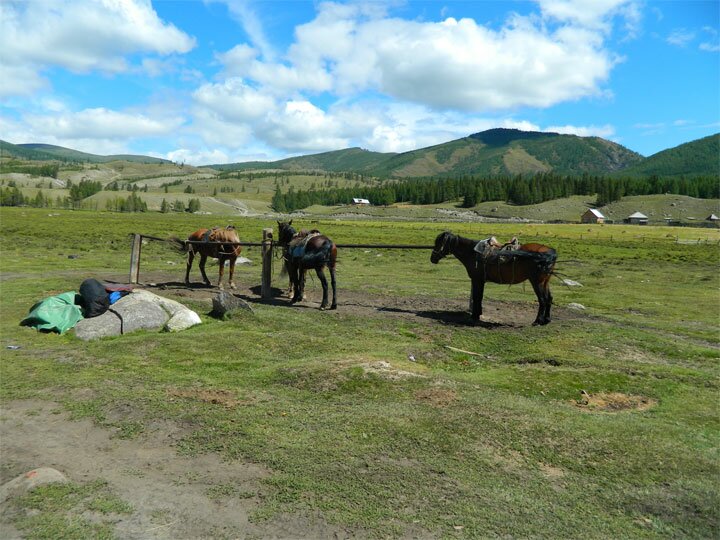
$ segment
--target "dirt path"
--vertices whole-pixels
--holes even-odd
[[[99,479],[107,481],[111,490],[134,508],[133,514],[119,517],[114,525],[116,537],[124,539],[174,539],[231,538],[235,539],[356,538],[359,532],[331,526],[319,520],[300,516],[284,515],[269,522],[249,523],[249,517],[258,506],[263,493],[262,479],[269,476],[270,472],[255,464],[237,461],[225,462],[213,454],[190,457],[178,456],[172,448],[181,428],[169,422],[155,423],[139,439],[125,440],[112,437],[112,432],[95,426],[90,420],[70,421],[59,404],[37,400],[22,400],[3,404],[0,416],[0,453],[2,460],[0,479],[2,483],[32,469],[43,466],[58,469],[73,482],[84,483]],[[13,509],[12,500],[0,505],[0,537],[6,540],[21,537],[11,523]],[[232,486],[234,495],[211,496],[228,486]]]

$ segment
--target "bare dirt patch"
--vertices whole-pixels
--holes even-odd
[[[580,400],[572,402],[578,407],[584,410],[602,412],[616,412],[632,410],[643,411],[651,408],[657,405],[657,401],[649,397],[630,395],[616,392],[610,393],[599,393],[591,395],[584,391],[582,391]]]
[[[175,397],[221,405],[231,409],[241,404],[249,404],[252,402],[248,400],[243,401],[238,399],[235,393],[225,390],[186,389],[169,389],[167,392],[168,396]]]
[[[343,289],[341,283],[338,292],[338,310],[326,312],[328,316],[341,316],[346,315],[377,318],[391,317],[420,322],[438,323],[459,326],[478,326],[489,329],[498,328],[524,328],[532,325],[537,313],[537,303],[533,295],[528,296],[528,302],[512,302],[494,299],[486,296],[483,303],[484,313],[479,322],[475,323],[469,319],[469,297],[442,298],[425,295],[395,296],[371,293],[365,290]],[[211,309],[212,298],[218,293],[219,289],[198,284],[188,286],[177,281],[177,275],[157,273],[144,276],[145,287],[156,293],[179,301],[188,300],[205,303]],[[319,309],[321,290],[307,290],[307,300],[292,306],[284,290],[273,288],[273,297],[268,300],[261,299],[259,286],[240,288],[231,292],[249,303],[281,306],[290,309]],[[554,321],[572,320],[588,318],[586,314],[554,305],[552,316]]]
[[[118,517],[114,525],[117,537],[131,539],[170,539],[231,538],[235,539],[266,538],[363,538],[362,532],[329,525],[318,516],[282,515],[267,521],[252,522],[252,514],[261,504],[266,490],[261,480],[270,476],[270,472],[257,464],[240,461],[224,461],[214,454],[187,457],[178,455],[172,447],[178,426],[170,422],[157,422],[136,439],[124,440],[113,437],[113,431],[98,427],[89,420],[71,421],[58,404],[39,400],[4,402],[0,415],[0,454],[2,458],[0,482],[4,483],[29,470],[42,466],[55,468],[67,476],[70,481],[82,484],[98,480],[106,481],[113,493],[134,507],[130,515]],[[0,506],[0,535],[3,539],[21,538],[13,523],[19,512],[12,499]]]
[[[457,399],[457,393],[451,389],[435,387],[433,388],[422,389],[413,394],[418,401],[424,402],[435,407],[443,408],[453,404]]]

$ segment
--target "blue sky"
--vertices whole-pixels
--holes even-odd
[[[618,142],[646,156],[720,131],[720,1],[661,1],[609,0],[313,2],[263,0],[150,1],[144,0],[32,0],[0,3],[0,138],[13,143],[43,142],[99,154],[140,153],[198,165],[262,159],[267,160],[357,146],[383,152],[400,152],[444,142],[497,126],[599,136]]]

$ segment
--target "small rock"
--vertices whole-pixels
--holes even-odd
[[[584,286],[580,283],[576,281],[568,279],[564,279],[562,280],[565,285],[572,287],[582,287]]]
[[[568,308],[576,310],[584,310],[587,308],[583,305],[578,303],[570,303],[566,305]]]
[[[21,496],[25,494],[36,487],[51,483],[67,483],[68,479],[61,473],[55,469],[47,467],[41,467],[27,472],[6,483],[0,487],[0,503],[5,502],[8,498]]]
[[[243,265],[252,265],[253,263],[250,259],[240,256],[242,257],[238,257],[236,261],[236,264]]]
[[[245,300],[241,299],[226,291],[221,291],[212,299],[213,313],[219,316],[223,316],[239,309],[244,309],[253,313],[255,313],[253,309]]]
[[[72,254],[67,256],[68,259],[78,259],[79,257],[80,256],[76,254]]]

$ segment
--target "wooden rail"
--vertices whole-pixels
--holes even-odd
[[[234,242],[194,241],[184,240],[188,244],[198,244],[239,245],[245,247],[262,247],[262,275],[261,296],[268,299],[271,295],[272,263],[273,248],[278,244],[273,240],[273,230],[266,227],[263,231],[263,240],[259,242]],[[168,243],[171,239],[141,234],[133,233],[132,240],[129,283],[139,283],[142,243],[143,239]],[[407,244],[336,244],[339,249],[410,249],[431,250],[434,246]]]

